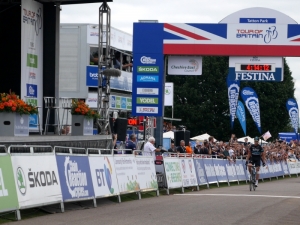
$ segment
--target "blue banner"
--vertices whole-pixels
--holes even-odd
[[[246,116],[244,104],[243,104],[239,99],[237,108],[237,112],[236,114],[239,121],[243,130],[245,137],[246,135]]]
[[[283,133],[278,133],[279,139],[284,140],[288,143],[292,140],[297,140],[298,138],[299,133],[297,136],[297,133],[287,132],[281,132]]]
[[[231,128],[232,129],[233,129],[234,121],[236,113],[238,100],[240,88],[240,82],[238,79],[237,81],[233,80],[229,80],[227,76],[228,97],[229,103],[230,114]]]
[[[236,170],[235,163],[231,162],[230,163],[227,159],[225,162],[227,175],[228,179],[229,182],[233,181],[237,181],[238,179],[237,173]]]
[[[276,162],[271,163],[273,162],[268,161],[267,164],[267,165],[269,168],[270,173],[271,177],[277,177],[282,176],[284,175],[284,171],[283,170],[280,162],[276,163]]]
[[[249,87],[244,87],[241,92],[241,96],[244,102],[252,117],[258,129],[260,134],[261,134],[261,127],[260,110],[258,97],[256,93],[253,89]]]
[[[286,161],[285,162],[281,162],[282,170],[283,168],[284,175],[289,175],[290,173],[289,168]]]
[[[217,183],[218,181],[215,171],[214,165],[212,159],[210,158],[211,159],[205,158],[207,159],[201,159],[203,160],[203,164],[205,171],[208,183]]]
[[[226,168],[226,164],[227,160],[219,159],[213,159],[213,161],[214,167],[218,182],[228,182],[228,180]]]
[[[207,180],[204,166],[203,160],[200,158],[194,158],[194,161],[195,169],[197,177],[197,181],[199,185],[203,185],[207,184]]]
[[[293,129],[294,128],[294,133],[298,133],[299,119],[298,105],[295,99],[289,98],[286,103],[286,107],[289,114]]]
[[[57,155],[56,157],[59,175],[61,183],[61,188],[63,199],[63,201],[71,200],[76,199],[85,199],[94,197],[94,191],[90,172],[90,168],[89,161],[87,156],[75,156],[61,155]]]
[[[246,180],[246,174],[244,168],[245,170],[245,163],[243,163],[243,160],[236,160],[235,166],[238,179],[240,181]]]

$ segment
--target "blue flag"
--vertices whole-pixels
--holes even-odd
[[[289,114],[292,125],[293,129],[294,127],[294,131],[297,135],[298,131],[299,118],[298,105],[295,99],[289,98],[286,103],[286,107]]]
[[[239,100],[238,102],[237,111],[237,117],[240,123],[243,130],[245,137],[246,135],[246,116],[244,104]]]
[[[235,116],[236,115],[237,105],[240,88],[240,82],[238,79],[237,81],[233,80],[229,80],[227,76],[228,97],[229,103],[230,114],[231,128],[231,129],[233,128]]]
[[[244,87],[241,92],[241,96],[244,102],[252,117],[261,135],[261,125],[260,112],[259,101],[256,93],[253,89],[249,87]]]

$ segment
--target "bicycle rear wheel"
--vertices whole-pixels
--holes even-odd
[[[252,174],[250,177],[249,183],[249,187],[250,191],[252,191],[252,187],[253,183],[252,180]]]

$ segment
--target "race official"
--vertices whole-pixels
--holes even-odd
[[[154,160],[156,159],[155,152],[159,152],[162,151],[154,146],[155,142],[155,138],[154,137],[150,137],[148,140],[148,141],[144,146],[144,155],[152,155],[152,156]]]

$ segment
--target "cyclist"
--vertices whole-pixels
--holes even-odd
[[[256,137],[254,139],[254,144],[251,145],[249,149],[248,154],[246,158],[246,166],[248,166],[249,173],[251,174],[252,167],[250,166],[254,165],[256,168],[256,181],[255,185],[256,187],[258,186],[259,174],[260,165],[261,165],[260,161],[262,160],[263,162],[263,166],[265,166],[265,156],[263,148],[259,145],[259,139],[260,138]]]

